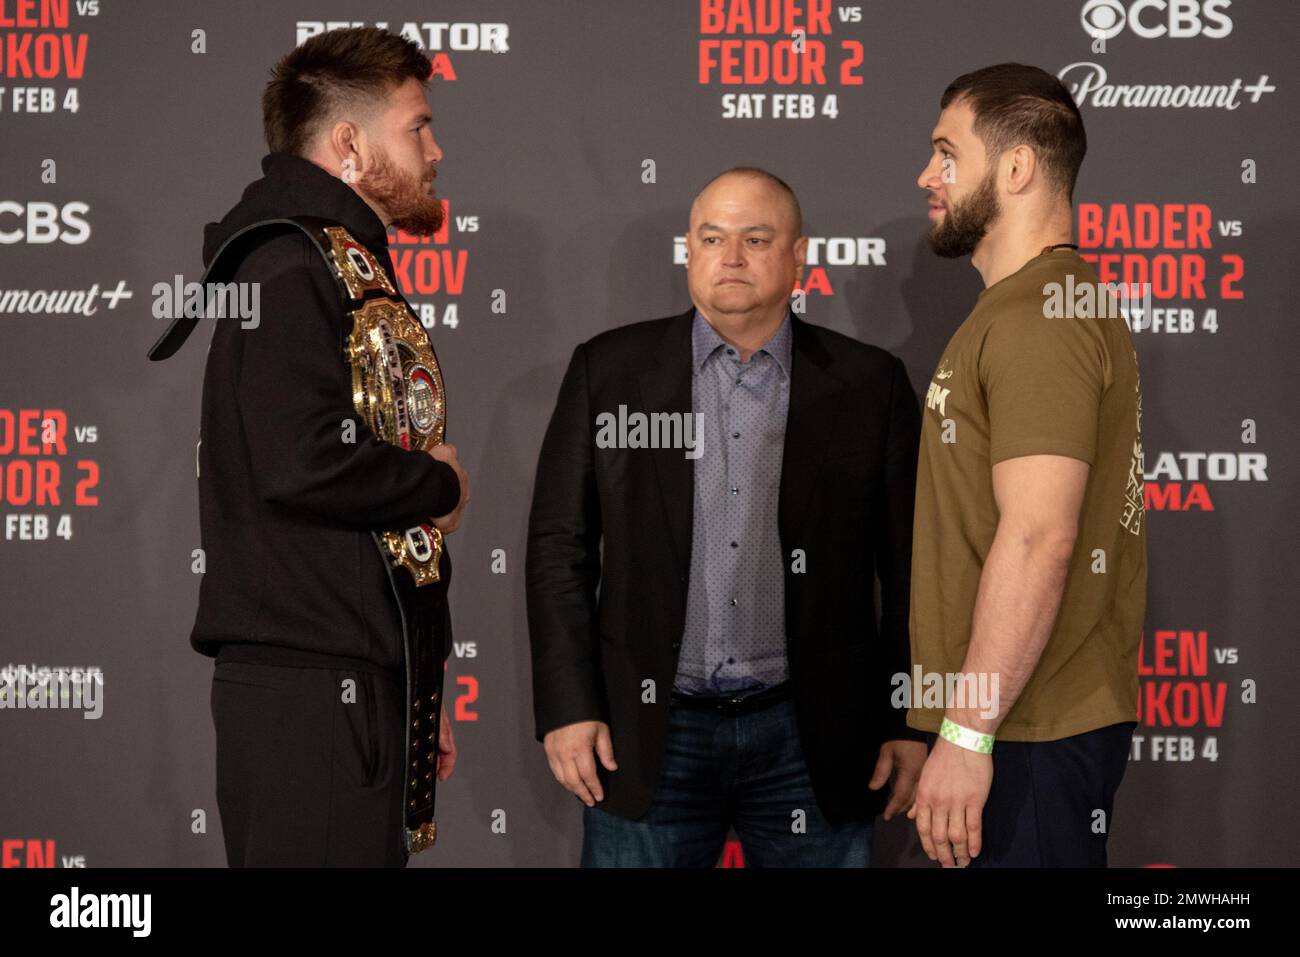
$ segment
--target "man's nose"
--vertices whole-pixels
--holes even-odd
[[[917,180],[917,184],[921,189],[930,190],[937,188],[937,167],[933,158],[921,172]]]
[[[440,162],[443,158],[443,152],[430,131],[429,136],[429,141],[426,147],[425,154],[427,161],[435,163]]]

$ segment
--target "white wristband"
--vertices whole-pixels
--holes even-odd
[[[946,740],[960,747],[974,752],[990,754],[995,740],[994,735],[978,732],[960,725],[945,717],[942,721],[939,735]]]

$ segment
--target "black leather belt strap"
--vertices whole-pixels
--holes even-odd
[[[792,682],[786,681],[781,684],[755,692],[743,691],[725,695],[688,695],[674,691],[672,697],[672,705],[734,716],[757,711],[791,697],[793,690]]]
[[[269,219],[250,224],[228,238],[216,252],[200,281],[200,285],[206,290],[211,283],[229,283],[242,261],[253,248],[281,233],[299,230],[312,239],[325,256],[318,234],[320,224],[331,224],[328,220],[305,216]],[[175,318],[163,334],[150,349],[147,355],[150,360],[161,361],[169,358],[177,352],[199,323],[201,317],[181,315]]]
[[[406,756],[406,779],[404,813],[405,825],[414,842],[411,851],[421,850],[437,839],[434,812],[446,641],[447,606],[438,586],[416,588],[404,570],[398,569],[391,577],[400,596],[408,637],[408,683],[409,705],[407,713],[409,750]]]

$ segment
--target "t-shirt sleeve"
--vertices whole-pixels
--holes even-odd
[[[1101,320],[1043,317],[1040,306],[1031,301],[1010,305],[992,320],[979,357],[979,374],[989,417],[989,455],[991,464],[1021,456],[1040,454],[1063,455],[1095,464],[1100,405],[1107,383],[1108,369],[1100,330],[1087,326]]]

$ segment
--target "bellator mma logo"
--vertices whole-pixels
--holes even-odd
[[[1157,511],[1215,511],[1207,482],[1267,482],[1268,457],[1263,452],[1162,452],[1155,456],[1154,463],[1146,474],[1143,489],[1145,509]],[[1253,440],[1253,422],[1247,429]]]
[[[815,294],[830,297],[836,295],[832,277],[826,267],[881,267],[886,266],[887,243],[883,237],[839,237],[809,236],[804,264],[805,268],[804,278],[796,284],[795,289],[809,295]],[[685,265],[689,258],[688,241],[686,235],[677,235],[673,237],[672,258],[673,265]],[[802,313],[801,302],[791,306],[797,313]]]
[[[298,21],[296,25],[296,41],[298,45],[323,32],[358,27],[372,26],[395,33],[417,45],[430,59],[432,66],[430,77],[450,81],[458,79],[451,57],[445,51],[449,49],[454,52],[490,52],[494,54],[509,54],[509,25],[505,23],[443,22],[407,22],[392,26],[386,21],[377,21],[372,24],[361,21]]]

